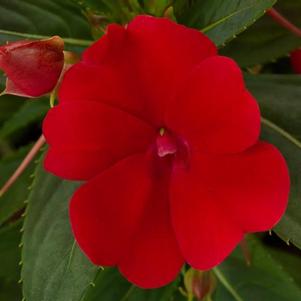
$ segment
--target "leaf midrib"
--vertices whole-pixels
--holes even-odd
[[[201,28],[201,32],[205,33],[206,32],[212,29],[225,22],[229,19],[241,13],[246,10],[250,9],[256,5],[250,5],[250,6],[242,8],[242,9],[235,11],[219,19],[202,29]]]
[[[205,33],[206,32],[212,29],[225,22],[229,19],[247,10],[251,9],[255,6],[259,4],[255,3],[253,4],[235,11],[221,18],[214,22],[202,29],[201,28],[201,32]],[[273,5],[272,3],[271,7]],[[274,3],[276,2],[275,0]]]

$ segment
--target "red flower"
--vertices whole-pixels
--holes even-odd
[[[301,49],[298,49],[290,53],[291,64],[293,69],[295,73],[301,74]]]
[[[31,41],[27,40],[8,43],[7,45],[0,46],[0,69],[3,69],[7,76],[6,87],[4,93],[27,97],[38,97],[52,91],[56,85],[59,79],[64,63],[64,55],[63,51],[64,47],[64,42],[60,37],[55,36],[49,39],[37,41]]]
[[[285,161],[277,149],[268,143],[258,141],[260,129],[260,114],[256,101],[245,88],[241,71],[231,59],[217,55],[216,48],[210,40],[197,30],[187,28],[167,20],[140,15],[125,28],[117,25],[109,26],[107,34],[84,53],[82,61],[72,67],[65,75],[59,93],[60,104],[48,113],[44,123],[44,133],[50,146],[45,162],[46,169],[63,178],[88,181],[77,190],[72,199],[70,209],[72,228],[77,241],[82,249],[95,265],[116,266],[127,279],[139,286],[146,288],[158,287],[167,284],[175,278],[185,261],[196,269],[207,270],[220,263],[237,245],[246,233],[271,229],[279,220],[286,208],[289,189],[289,177]]]

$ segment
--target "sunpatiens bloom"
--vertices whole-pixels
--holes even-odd
[[[295,73],[300,74],[301,74],[301,49],[298,49],[290,53],[291,64],[293,69]]]
[[[216,46],[199,31],[176,24],[169,20],[140,15],[125,27],[111,24],[105,36],[84,52],[83,58],[66,73],[59,92],[59,104],[49,112],[44,122],[44,134],[50,146],[45,161],[46,170],[66,179],[87,181],[75,192],[70,205],[70,214],[72,227],[77,243],[94,264],[105,266],[116,266],[128,280],[144,288],[160,287],[175,279],[185,261],[196,269],[207,270],[222,262],[238,244],[246,233],[271,229],[280,219],[286,208],[289,189],[288,171],[283,157],[275,147],[259,140],[260,124],[260,115],[257,103],[245,87],[241,71],[231,59],[217,55]]]
[[[64,42],[60,37],[56,36],[48,39],[35,41],[26,40],[9,43],[0,47],[0,68],[5,72],[7,77],[6,86],[4,93],[27,97],[38,97],[52,91],[56,85],[58,81],[64,65],[64,55],[63,51],[64,47]]]

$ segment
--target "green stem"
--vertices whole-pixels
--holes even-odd
[[[220,271],[218,267],[215,267],[213,270],[214,273],[218,279],[224,286],[236,301],[243,301],[243,300],[232,286],[228,281],[221,271]]]
[[[55,104],[56,96],[56,90],[55,89],[51,92],[49,101],[50,103],[50,107],[53,108]]]
[[[12,31],[4,30],[0,29],[0,34],[2,34],[12,36],[29,39],[47,39],[51,37],[49,36],[34,34],[24,33]],[[62,38],[66,44],[74,45],[79,46],[83,46],[85,47],[90,46],[93,42],[92,40],[88,40],[69,38]]]
[[[277,9],[272,8],[271,9],[267,11],[267,14],[276,22],[281,26],[286,29],[290,31],[298,37],[300,38],[301,36],[301,29],[296,26],[287,19],[276,10]]]
[[[194,300],[194,296],[192,294],[188,294],[188,296],[187,301],[193,301]]]

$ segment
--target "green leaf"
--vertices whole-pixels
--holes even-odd
[[[117,269],[110,268],[100,271],[95,283],[95,286],[90,289],[84,301],[149,301],[171,301],[177,290],[177,281],[165,287],[158,289],[148,290],[144,290],[134,286],[125,280],[119,273]]]
[[[91,35],[89,25],[87,21],[82,14],[79,6],[74,3],[70,0],[25,0],[1,0],[0,7],[0,13],[1,17],[0,22],[0,43],[4,43],[8,40],[22,38],[23,33],[47,36],[59,35],[65,38],[90,39]],[[70,44],[81,44],[74,41]]]
[[[188,26],[200,29],[219,46],[230,40],[236,35],[244,30],[262,16],[266,10],[272,7],[276,0],[231,0],[227,1],[221,0],[194,0],[190,6],[182,1],[177,5],[176,1],[175,14],[178,21]]]
[[[244,258],[240,249],[238,248],[234,251],[232,255],[217,268],[215,270],[219,283],[214,297],[214,301],[264,301],[270,300],[277,301],[292,301],[301,300],[301,289],[283,268],[282,264],[273,258],[265,247],[256,239],[250,237],[248,240],[249,249],[252,255],[251,265],[247,266]]]
[[[15,214],[17,212],[24,208],[26,199],[28,196],[29,192],[28,188],[32,182],[32,178],[30,177],[32,174],[34,169],[34,165],[35,164],[31,163],[24,172],[11,187],[0,199],[0,225],[2,224]],[[8,156],[1,160],[0,163],[1,176],[0,181],[0,187],[4,185],[9,178],[20,164],[24,157],[25,157],[31,146],[27,146]]]
[[[0,129],[0,139],[3,139],[13,134],[17,131],[19,131],[26,127],[30,124],[34,122],[40,122],[45,115],[49,109],[49,101],[46,99],[40,99],[36,100],[23,100],[23,105],[17,110],[15,112],[3,125]],[[1,102],[1,97],[0,100]]]
[[[301,94],[301,76],[263,75],[261,76],[247,77],[247,85],[256,97],[259,102],[262,114],[267,120],[263,120],[262,138],[277,146],[284,156],[287,162],[290,171],[291,183],[291,188],[288,208],[280,223],[273,229],[283,240],[290,241],[301,249],[301,151],[301,108],[300,104]]]
[[[0,230],[0,267],[1,265],[0,274],[0,300],[4,300],[8,301],[13,300],[21,300],[21,288],[20,284],[18,284],[20,269],[19,263],[20,259],[20,250],[19,245],[21,236],[20,229],[20,222],[5,227]]]
[[[220,52],[223,54],[232,57],[243,67],[270,62],[278,58],[286,55],[293,50],[301,46],[301,39],[297,37],[285,28],[283,28],[273,20],[270,16],[266,15],[228,45]],[[301,9],[301,0],[279,0],[275,8],[296,25],[300,27],[301,23],[300,13]],[[256,49],[256,51],[250,51],[250,49]]]
[[[32,192],[29,198],[29,203],[26,214],[24,228],[22,258],[23,264],[22,268],[23,292],[25,299],[29,301],[81,301],[87,289],[96,276],[97,271],[97,267],[91,264],[88,259],[84,256],[74,241],[69,222],[68,209],[68,202],[74,191],[78,187],[78,183],[74,183],[63,181],[44,171],[42,164],[39,164],[36,171],[34,185]]]
[[[281,245],[281,249],[278,245],[277,249],[276,247],[267,246],[268,250],[268,251],[274,259],[282,265],[284,270],[286,271],[299,287],[301,287],[301,276],[300,272],[301,266],[301,251],[296,248],[293,248],[290,244],[290,246],[285,245]]]

